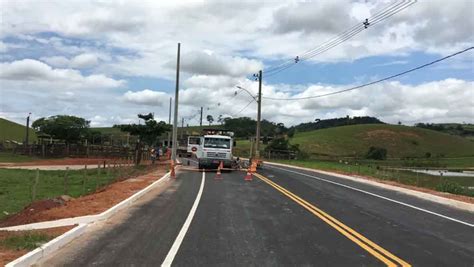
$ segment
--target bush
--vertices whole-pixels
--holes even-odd
[[[463,194],[464,190],[464,189],[462,186],[455,182],[445,180],[436,186],[436,190],[442,192],[446,192],[454,194]]]
[[[371,146],[366,156],[367,159],[380,160],[385,160],[387,156],[387,149],[384,148]]]

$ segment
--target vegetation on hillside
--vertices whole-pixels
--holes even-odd
[[[366,125],[355,125],[338,127],[307,132],[303,132],[295,134],[294,138],[290,139],[290,143],[300,145],[300,149],[314,157],[328,156],[331,157],[356,157],[363,158],[371,146],[379,147],[387,149],[387,158],[417,158],[430,156],[431,157],[453,157],[474,156],[474,143],[466,139],[426,129],[396,125],[368,124]]]
[[[25,139],[26,133],[26,129],[25,125],[23,125],[1,118],[0,119],[0,142],[4,143],[8,141],[13,141],[22,143]],[[34,129],[30,128],[29,131],[29,135],[30,143],[36,142],[37,141],[37,137],[35,132]]]
[[[329,128],[343,126],[347,125],[368,124],[384,124],[383,122],[374,117],[365,116],[359,117],[353,117],[345,116],[347,117],[328,119],[323,120],[317,119],[313,122],[302,123],[290,128],[299,132],[303,132]]]
[[[432,130],[447,133],[453,135],[458,135],[460,136],[469,138],[474,139],[474,125],[472,124],[447,123],[418,123],[414,126],[418,127]]]

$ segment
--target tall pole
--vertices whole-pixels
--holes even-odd
[[[169,117],[168,124],[171,125],[171,119],[172,103],[172,99],[170,96],[169,112]],[[167,147],[170,148],[171,138],[171,133],[169,132],[168,131]]]
[[[26,132],[25,145],[28,146],[29,144],[29,125],[30,117],[31,113],[29,113],[27,117],[26,126]]]
[[[183,138],[184,126],[184,117],[182,117],[181,126],[181,131],[180,138],[182,139]]]
[[[262,92],[262,70],[260,70],[258,75],[259,81],[259,89],[257,102],[258,106],[257,118],[256,137],[256,143],[255,145],[256,149],[255,156],[257,160],[260,158],[260,154],[259,150],[260,146],[260,130],[261,112]]]
[[[201,107],[200,112],[200,126],[202,126],[203,114],[203,107]]]
[[[176,76],[175,100],[174,111],[173,133],[173,139],[172,144],[173,142],[172,149],[172,161],[176,164],[177,148],[177,134],[178,114],[178,110],[179,90],[179,79],[180,59],[180,43],[178,43],[177,57]]]

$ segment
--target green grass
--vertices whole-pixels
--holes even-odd
[[[365,124],[367,125],[355,125],[330,128],[307,132],[296,133],[294,137],[289,140],[293,144],[299,144],[302,151],[307,153],[314,157],[364,157],[370,146],[375,146],[387,148],[388,153],[388,157],[396,158],[409,157],[424,157],[427,152],[431,153],[432,157],[438,156],[445,157],[459,157],[474,156],[474,142],[464,138],[421,128],[395,125]]]
[[[0,240],[0,245],[7,248],[17,250],[32,250],[50,241],[53,237],[43,233],[39,233],[29,232],[24,234],[11,236],[3,240]]]
[[[245,157],[249,157],[250,147],[251,149],[251,144],[249,140],[236,140],[236,145],[233,149],[233,154],[234,156]],[[263,155],[264,151],[266,145],[262,144],[260,146],[260,154]]]
[[[6,169],[0,169],[0,219],[10,214],[16,213],[32,202],[32,189],[36,173],[36,170]],[[147,171],[144,166],[135,167],[111,168],[108,173],[102,169],[99,175],[97,169],[91,169],[87,170],[86,175],[85,192],[82,188],[84,170],[80,170],[68,171],[68,190],[67,195],[76,197],[94,192],[96,188],[99,188],[115,181],[121,176],[125,175],[130,176],[141,174]],[[65,194],[64,185],[65,170],[59,171],[39,171],[39,182],[37,186],[37,194],[36,199],[44,199],[53,198]]]
[[[460,192],[456,193],[469,196],[474,196],[474,190],[466,188],[468,187],[474,187],[474,181],[473,177],[443,177],[398,170],[393,168],[385,167],[383,161],[359,164],[354,162],[348,162],[348,164],[342,162],[311,160],[273,160],[271,161],[297,166],[321,170],[341,172],[349,174],[354,174],[373,177],[383,180],[395,181],[399,183],[437,190],[442,191],[443,185],[447,182],[451,182],[463,187]]]
[[[27,156],[25,155],[15,154],[8,152],[0,152],[0,163],[4,163],[6,162],[11,163],[28,162],[36,160],[37,160],[40,158]]]
[[[0,118],[0,129],[2,129],[0,132],[0,142],[4,142],[7,140],[13,140],[19,142],[23,142],[25,139],[26,133],[26,129],[25,125],[23,125],[7,120],[3,118]],[[29,131],[29,139],[30,143],[37,141],[37,138],[36,134],[34,130],[30,128]]]

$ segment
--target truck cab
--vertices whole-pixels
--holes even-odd
[[[206,168],[217,168],[222,161],[225,168],[231,168],[233,159],[232,153],[232,149],[234,145],[233,138],[229,136],[225,135],[214,134],[212,135],[205,135],[200,137],[200,143],[195,153],[198,160],[198,165],[199,169]]]

